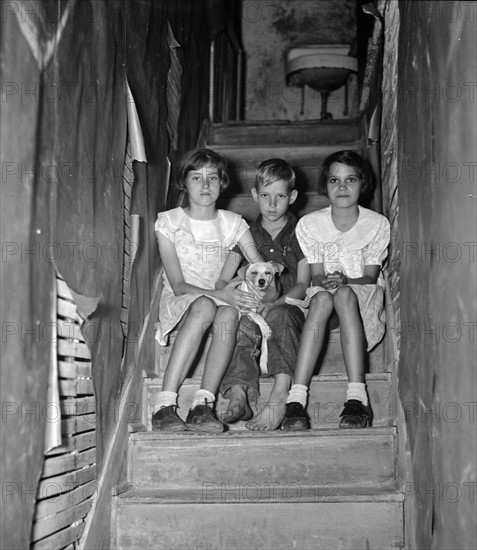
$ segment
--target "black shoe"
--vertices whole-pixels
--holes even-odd
[[[225,429],[225,425],[220,421],[218,419],[213,409],[207,405],[198,405],[192,409],[190,409],[186,420],[187,427],[192,430],[209,433],[222,433]]]
[[[179,417],[176,412],[177,406],[175,405],[168,406],[163,406],[152,415],[152,430],[155,431],[176,432],[187,431],[187,426]]]
[[[308,430],[311,426],[309,417],[304,407],[300,403],[296,402],[286,403],[285,415],[280,427],[281,430],[292,431],[297,431]]]
[[[371,425],[372,416],[372,412],[370,407],[363,404],[361,401],[352,399],[346,402],[343,410],[340,416],[341,418],[339,425],[340,428],[349,428],[353,429],[358,428],[364,428]]]

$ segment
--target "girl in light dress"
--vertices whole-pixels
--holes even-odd
[[[285,416],[280,429],[292,431],[310,429],[310,421],[306,411],[307,391],[319,355],[323,345],[326,328],[339,320],[342,350],[349,381],[345,406],[339,424],[340,428],[360,428],[370,425],[372,416],[365,385],[365,352],[373,348],[384,336],[383,290],[384,282],[381,276],[381,265],[387,255],[390,234],[389,221],[380,214],[360,206],[358,202],[372,191],[373,185],[372,173],[362,157],[353,151],[339,151],[326,158],[323,164],[319,185],[320,192],[328,197],[332,205],[304,216],[298,223],[296,229],[297,238],[311,268],[312,286],[307,291],[308,312],[301,338],[293,384],[288,395]]]
[[[234,349],[238,324],[238,309],[254,309],[259,304],[251,294],[238,290],[235,285],[229,284],[238,267],[236,254],[230,251],[238,244],[249,262],[261,260],[254,243],[249,227],[239,214],[215,208],[220,194],[228,185],[225,161],[212,150],[200,149],[189,152],[181,161],[178,174],[179,188],[185,191],[188,199],[188,205],[157,214],[155,229],[160,255],[164,268],[164,284],[160,301],[159,326],[156,337],[161,345],[167,345],[169,332],[178,329],[164,377],[162,389],[155,404],[159,407],[152,417],[152,430],[173,431],[193,430],[220,434],[224,429],[224,424],[218,420],[213,407],[217,391]],[[196,393],[185,423],[177,414],[178,392],[209,330],[212,332],[212,341],[206,359],[201,387]]]

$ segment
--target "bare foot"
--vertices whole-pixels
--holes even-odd
[[[289,389],[291,385],[291,377],[283,373],[274,376],[274,385],[268,401],[255,417],[246,424],[246,428],[253,431],[266,431],[278,429],[284,417],[286,401],[288,396]]]
[[[246,424],[246,428],[253,431],[263,431],[276,430],[280,425],[284,417],[285,411],[285,402],[281,403],[273,402],[268,401],[255,417]]]
[[[248,401],[246,386],[238,385],[233,385],[229,391],[229,402],[226,410],[222,417],[223,421],[228,424],[237,422],[241,420],[246,421],[252,419],[253,413]]]

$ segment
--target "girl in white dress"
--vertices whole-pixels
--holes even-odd
[[[312,286],[307,291],[307,303],[309,307],[301,338],[294,379],[287,401],[285,417],[280,428],[286,430],[302,430],[310,428],[310,421],[305,409],[309,384],[323,344],[326,329],[338,318],[340,327],[342,349],[349,382],[346,401],[339,425],[343,428],[360,428],[370,425],[372,416],[365,385],[365,352],[373,348],[384,336],[383,290],[384,282],[381,276],[381,265],[387,255],[390,233],[389,222],[384,216],[358,205],[359,200],[370,193],[373,187],[372,173],[362,157],[353,151],[339,151],[326,158],[323,165],[318,189],[330,199],[331,206],[304,216],[298,223],[296,229],[297,238],[311,268]]]
[[[160,304],[159,325],[156,338],[161,345],[166,345],[169,333],[174,329],[178,330],[165,373],[162,388],[157,401],[158,409],[152,416],[152,430],[176,431],[193,430],[216,433],[224,431],[224,424],[217,419],[213,406],[219,386],[234,349],[238,324],[238,309],[255,309],[259,303],[249,293],[241,291],[229,284],[238,267],[236,254],[229,252],[238,244],[249,262],[261,260],[248,227],[240,215],[216,208],[216,202],[220,194],[229,184],[224,160],[212,150],[200,149],[187,153],[179,167],[179,188],[187,193],[188,207],[180,207],[158,214],[155,229],[161,259],[164,267],[163,286]],[[212,331],[212,341],[207,355],[201,387],[196,393],[185,423],[177,416],[177,403],[178,391],[188,372],[209,329]]]

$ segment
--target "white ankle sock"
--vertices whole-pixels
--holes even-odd
[[[351,399],[361,401],[366,407],[368,404],[368,398],[366,390],[366,386],[365,383],[348,383],[347,394],[346,399],[347,401]]]
[[[308,387],[304,385],[297,384],[293,384],[291,388],[287,399],[287,403],[296,402],[300,403],[304,407],[306,407]]]
[[[208,403],[206,402],[212,403],[216,400],[214,394],[207,390],[203,389],[198,389],[195,393],[193,401],[191,407],[192,409],[198,405],[203,405]]]
[[[178,392],[166,391],[161,391],[158,396],[156,400],[156,405],[158,409],[164,406],[177,405]]]

